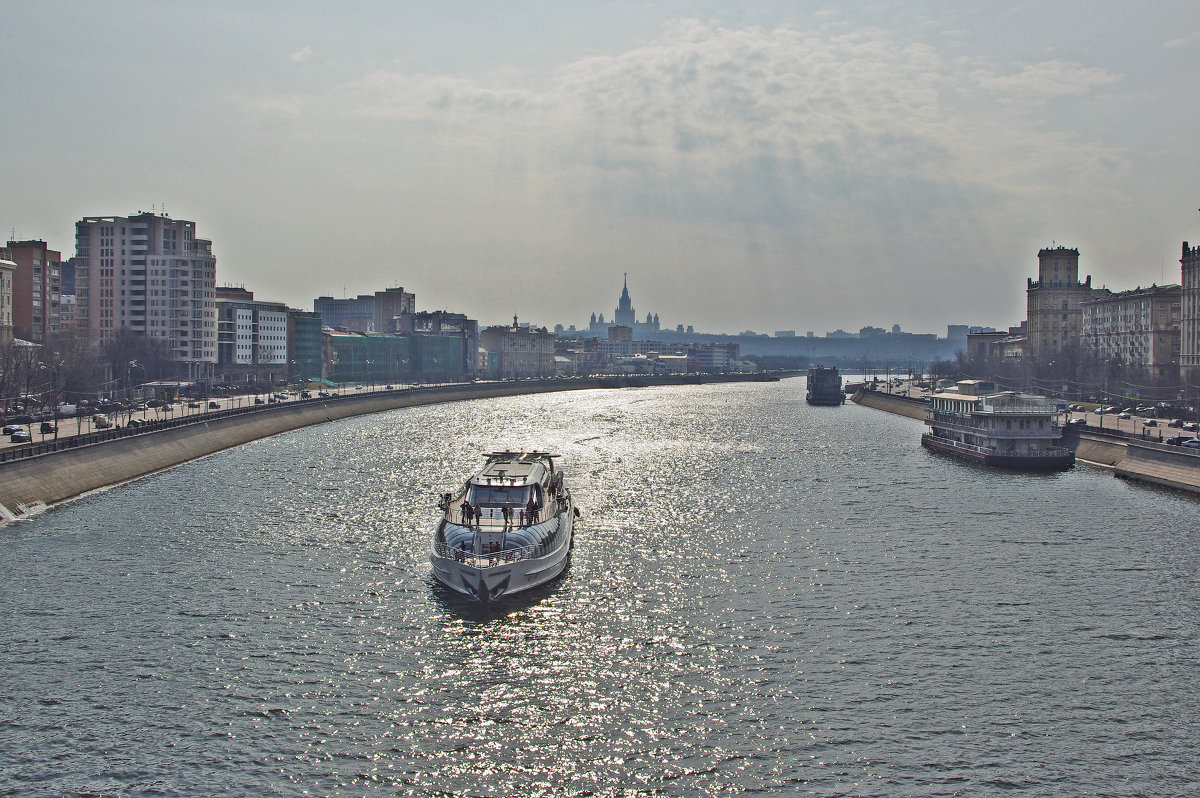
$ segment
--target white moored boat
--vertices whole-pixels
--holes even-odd
[[[451,589],[483,602],[541,585],[559,575],[566,566],[572,543],[573,524],[578,513],[553,459],[557,456],[544,452],[505,452],[488,453],[485,467],[472,477],[458,495],[443,494],[440,504],[444,514],[436,530],[430,556],[434,577]]]
[[[1057,422],[1058,409],[1045,397],[1008,391],[996,393],[994,383],[980,380],[960,380],[955,391],[934,393],[931,398],[926,421],[931,430],[921,437],[926,448],[983,464],[1021,471],[1060,471],[1071,467],[1075,461],[1075,452],[1061,444],[1062,428]]]

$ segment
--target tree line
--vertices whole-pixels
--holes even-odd
[[[173,377],[177,368],[164,341],[122,329],[114,338],[105,342],[97,349],[89,339],[74,332],[64,332],[53,335],[40,345],[14,341],[0,345],[0,402],[5,410],[47,408],[58,403],[126,396],[129,390],[143,383]]]

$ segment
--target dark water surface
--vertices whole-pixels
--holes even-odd
[[[1,530],[0,795],[729,795],[1193,795],[1200,752],[1197,644],[1200,548],[1197,500],[1129,484],[1085,465],[1063,475],[1015,475],[968,466],[921,450],[921,423],[857,407],[809,408],[800,381],[579,392],[406,409],[284,434],[92,496]],[[426,556],[439,495],[482,464],[481,452],[504,447],[554,449],[584,514],[571,566],[564,578],[524,599],[485,609],[459,603],[433,585]]]

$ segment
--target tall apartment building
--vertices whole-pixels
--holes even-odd
[[[1070,343],[1079,343],[1082,326],[1081,302],[1093,298],[1090,274],[1083,283],[1078,281],[1078,265],[1079,253],[1077,249],[1059,246],[1040,250],[1038,254],[1039,264],[1037,280],[1027,279],[1027,313],[1029,354],[1036,360],[1043,362],[1051,361],[1055,355]]]
[[[415,294],[406,292],[401,287],[397,287],[375,292],[374,311],[375,330],[384,333],[393,333],[398,332],[399,320],[406,314],[411,314],[415,312]]]
[[[13,333],[15,337],[41,344],[50,336],[58,332],[60,323],[59,315],[61,268],[61,256],[58,251],[50,250],[45,241],[37,240],[9,241],[7,247],[16,266],[13,276]]]
[[[1200,385],[1200,246],[1190,248],[1186,240],[1182,245],[1181,267],[1182,275],[1180,327],[1181,331],[1180,350],[1180,379],[1186,385]]]
[[[14,337],[13,332],[13,279],[17,266],[7,250],[0,250],[0,345],[7,345],[12,343]]]
[[[195,223],[158,214],[140,212],[134,215],[85,217],[76,224],[76,328],[98,341],[113,339],[122,328],[166,343],[170,356],[190,379],[209,377],[217,360],[217,336],[215,263],[210,240],[197,238]]]
[[[240,287],[224,286],[215,289],[217,312],[217,372],[225,382],[278,381],[291,376],[288,361],[288,309],[285,303],[255,300],[253,292]]]
[[[1181,288],[1176,284],[1106,294],[1081,302],[1081,341],[1085,352],[1102,360],[1115,361],[1123,365],[1144,368],[1154,379],[1173,381],[1179,377],[1180,347]]]

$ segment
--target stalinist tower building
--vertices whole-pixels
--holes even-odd
[[[659,331],[659,322],[657,314],[647,314],[645,323],[639,323],[636,319],[636,315],[628,289],[626,272],[623,287],[611,325],[605,323],[603,314],[592,314],[589,329],[590,334],[606,337],[608,332],[608,327],[613,325],[628,327],[632,330],[634,340],[655,340]]]
[[[632,329],[636,323],[635,313],[628,290],[626,272],[622,292],[618,302],[618,306],[614,315],[614,321],[617,325],[630,327]]]
[[[1078,280],[1079,252],[1076,248],[1056,247],[1039,250],[1038,280],[1027,279],[1027,325],[1029,350],[1034,359],[1043,362],[1051,361],[1060,351],[1069,346],[1079,344],[1082,328],[1080,303],[1099,295],[1092,289],[1090,275],[1082,283]]]

